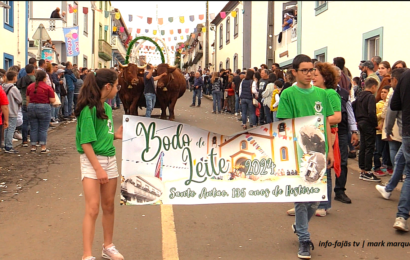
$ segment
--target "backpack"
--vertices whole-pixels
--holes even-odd
[[[212,85],[212,91],[221,91],[221,83],[219,79],[215,81]]]

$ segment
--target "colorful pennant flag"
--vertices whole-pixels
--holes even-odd
[[[202,32],[205,33],[206,31],[206,27],[202,27]]]
[[[199,20],[203,20],[204,18],[204,14],[200,14],[202,15],[199,15]]]
[[[113,26],[113,32],[116,32],[117,31],[117,27],[115,26]]]
[[[108,25],[105,25],[104,28],[105,31],[108,31]]]
[[[237,15],[237,12],[236,11],[232,11],[231,14],[231,15],[234,19]]]
[[[88,7],[83,7],[83,12],[84,14],[88,14]]]
[[[69,13],[73,13],[73,9],[70,3],[68,6],[69,10]]]
[[[137,16],[138,18],[143,19],[143,16]]]
[[[163,24],[163,18],[158,18],[158,24],[161,25]]]
[[[184,16],[180,16],[179,19],[181,23],[184,23]]]
[[[212,21],[215,17],[215,14],[213,13],[210,14],[210,18]]]
[[[108,18],[109,16],[109,11],[105,11],[104,14],[105,18]]]
[[[171,37],[168,37],[168,41],[171,41]]]
[[[177,37],[174,37],[175,42],[177,39]]]
[[[168,20],[171,24],[173,21],[173,17],[169,17]]]
[[[133,20],[133,16],[131,15],[129,15],[129,21],[131,22]]]
[[[226,12],[220,12],[220,16],[223,20],[226,16]]]
[[[191,22],[195,21],[194,20],[194,15],[192,15],[189,17]]]
[[[185,37],[181,36],[181,40],[185,39],[183,38]]]
[[[173,34],[173,30],[170,30],[170,34],[172,35]]]
[[[194,33],[198,32],[197,31],[197,28],[194,28]]]
[[[76,13],[77,13],[78,9],[78,7],[79,6],[75,5],[73,7],[73,12]]]
[[[165,35],[165,30],[161,30],[161,35]]]
[[[157,30],[153,30],[153,35],[156,35],[157,34]]]
[[[189,28],[187,28],[186,30],[185,28],[185,33],[189,33]]]
[[[120,31],[121,33],[124,32],[124,27],[120,27]]]
[[[128,28],[128,33],[131,34],[132,32],[132,28]]]
[[[145,29],[145,33],[148,33],[149,31],[149,29]]]
[[[151,17],[147,17],[147,23],[150,24],[152,23],[152,18]]]
[[[141,29],[139,28],[137,28],[137,33],[138,35],[141,31]]]
[[[181,34],[181,29],[178,29],[178,34]]]

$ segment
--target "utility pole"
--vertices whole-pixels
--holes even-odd
[[[208,68],[209,64],[209,31],[210,33],[209,26],[209,1],[206,1],[206,36],[205,53],[205,64],[204,68]]]

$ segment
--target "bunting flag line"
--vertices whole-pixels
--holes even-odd
[[[199,20],[203,20],[204,18],[204,14],[200,14],[202,15],[199,15]]]
[[[104,27],[105,32],[106,31],[108,31],[108,27],[110,26],[106,25]]]
[[[113,26],[113,32],[116,32],[117,31],[117,27],[115,26]]]
[[[173,21],[173,17],[169,17],[168,20],[171,24]]]
[[[189,17],[191,22],[195,21],[194,20],[194,15],[192,15]]]
[[[202,32],[205,33],[206,31],[206,27],[202,27]]]
[[[178,34],[181,34],[181,29],[178,29]]]
[[[197,28],[194,28],[194,33],[198,32],[197,31]]]
[[[77,13],[78,9],[78,7],[79,6],[75,5],[73,7],[73,12],[76,13]]]
[[[132,32],[132,28],[128,28],[128,33],[131,34]]]
[[[174,37],[174,40],[177,40],[177,37]]]
[[[140,34],[141,30],[140,28],[137,28],[137,34]]]
[[[83,7],[83,12],[84,14],[88,14],[88,7]]]
[[[137,16],[138,18],[143,19],[143,16]]]
[[[173,35],[173,30],[170,30],[170,34]]]
[[[120,31],[121,33],[124,32],[124,27],[120,27]]]
[[[73,9],[70,3],[68,6],[69,10],[69,13],[73,13]]]
[[[131,15],[129,15],[129,21],[132,22],[133,18],[133,16]]]
[[[180,22],[183,23],[184,23],[184,16],[180,16],[182,17],[179,17]]]
[[[226,16],[226,12],[220,12],[220,16],[223,20]]]
[[[161,30],[161,35],[165,35],[165,30]]]
[[[171,41],[171,37],[168,37],[168,41]]]
[[[145,33],[148,33],[149,31],[149,29],[145,29]]]
[[[158,24],[161,25],[163,24],[163,18],[158,18]]]
[[[116,12],[115,15],[115,19],[118,20],[122,17],[121,16],[119,12]]]
[[[189,33],[189,28],[187,28],[186,30],[185,28],[185,33]]]
[[[153,35],[156,35],[157,34],[157,30],[153,30]]]
[[[237,15],[237,12],[236,11],[232,11],[231,14],[231,15],[234,19]]]
[[[210,14],[210,18],[212,21],[215,17],[215,14],[213,13]]]
[[[104,14],[105,18],[108,18],[109,16],[109,11],[105,11]]]
[[[181,36],[181,40],[185,39],[183,38],[185,37]]]
[[[150,24],[152,23],[152,18],[151,17],[147,17],[147,23]]]

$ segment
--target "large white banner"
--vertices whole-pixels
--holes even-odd
[[[286,120],[261,126],[230,136],[221,135],[181,123],[144,117],[124,115],[123,124],[121,203],[128,205],[157,204],[200,204],[225,203],[320,201],[327,200],[325,140],[323,120],[323,116],[312,116]]]

